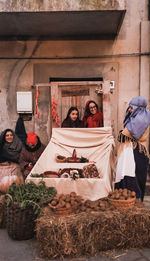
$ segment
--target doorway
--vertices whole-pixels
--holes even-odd
[[[94,100],[98,105],[100,111],[103,112],[103,94],[97,92],[101,85],[103,80],[102,78],[87,78],[77,79],[71,78],[73,79],[67,78],[51,78],[50,80],[51,92],[51,102],[55,102],[57,105],[57,112],[59,117],[60,123],[60,127],[62,122],[66,117],[68,111],[71,106],[74,106],[78,108],[79,112],[80,119],[82,119],[84,114],[85,105],[88,100]],[[52,128],[56,126],[56,122],[52,120]]]

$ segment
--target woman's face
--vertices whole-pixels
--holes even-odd
[[[5,135],[5,141],[9,143],[13,142],[13,133],[11,131],[7,131]]]
[[[97,109],[95,103],[91,102],[89,105],[89,109],[92,115],[93,114],[94,115],[97,111]]]
[[[78,116],[78,112],[75,110],[73,110],[70,114],[70,118],[72,121],[76,121],[76,120]]]

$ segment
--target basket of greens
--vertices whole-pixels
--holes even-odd
[[[6,198],[7,210],[7,214],[6,212],[7,217],[6,226],[8,234],[11,238],[18,240],[24,240],[32,238],[34,236],[35,230],[34,232],[35,226],[35,221],[38,216],[42,214],[42,206],[43,206],[49,203],[57,193],[55,188],[53,187],[47,187],[45,186],[45,182],[41,181],[36,186],[36,184],[32,182],[23,184],[19,184],[17,187],[15,183],[11,185],[7,191]]]

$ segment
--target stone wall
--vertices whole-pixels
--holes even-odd
[[[16,91],[30,91],[35,92],[32,86],[37,83],[48,83],[50,77],[103,77],[104,80],[115,80],[115,90],[111,97],[112,101],[112,120],[115,138],[118,131],[121,127],[127,105],[131,98],[138,95],[144,95],[150,103],[150,61],[149,57],[150,51],[150,24],[148,20],[148,0],[127,0],[126,5],[127,11],[118,37],[114,40],[96,40],[90,41],[86,40],[82,41],[68,41],[44,41],[32,40],[20,41],[16,40],[0,41],[0,131],[8,127],[15,128],[15,124],[18,116],[16,110]],[[39,105],[43,113],[38,121],[37,115],[33,115],[32,121],[25,122],[27,131],[36,131],[46,145],[48,141],[49,133],[48,118],[49,117],[47,108],[49,99],[46,87],[42,92],[41,101],[39,101]],[[35,4],[45,3],[45,8],[49,8],[48,1],[0,1],[0,9],[4,11],[7,6],[10,11],[15,9],[19,11],[21,7],[21,2],[25,8],[29,8],[29,2],[36,11],[39,7]],[[94,6],[94,3],[100,2],[104,9],[105,3],[119,3],[120,9],[125,1],[87,1],[88,5]],[[82,1],[65,1],[64,9],[70,2],[70,9],[72,4],[74,8],[78,4]]]

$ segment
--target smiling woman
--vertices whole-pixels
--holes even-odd
[[[79,118],[79,112],[77,108],[78,107],[70,107],[70,109],[68,111],[67,116],[63,122],[62,123],[61,127],[66,128],[81,128],[83,127],[83,123]]]
[[[5,193],[7,188],[12,184],[10,183],[17,182],[17,184],[24,182],[23,181],[23,179],[20,167],[18,163],[20,154],[22,147],[22,143],[15,133],[11,129],[7,129],[1,133],[0,138],[0,192],[1,192]]]
[[[11,129],[7,129],[1,133],[0,138],[0,162],[6,162],[6,161],[18,163],[19,159],[19,157],[22,147],[22,143],[15,133]]]
[[[98,111],[98,106],[95,101],[91,100],[86,103],[86,105],[83,119],[84,125],[85,127],[92,128],[99,127],[103,127],[103,113]]]
[[[13,133],[10,131],[8,131],[5,136],[5,138],[6,142],[10,143],[13,142]]]

